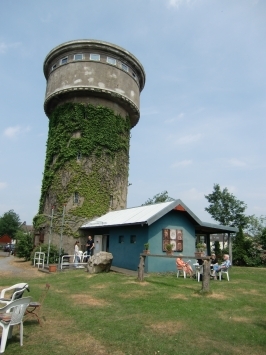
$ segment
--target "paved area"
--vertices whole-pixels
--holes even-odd
[[[35,276],[40,274],[37,268],[31,267],[33,266],[29,263],[31,262],[26,262],[22,259],[20,259],[12,255],[8,256],[9,254],[2,251],[0,253],[0,278],[1,280],[1,275],[9,275],[9,274],[13,276],[17,275],[21,276],[25,278],[35,277]]]
[[[38,269],[33,267],[30,263],[31,262],[26,262],[22,259],[20,259],[12,255],[10,257],[8,253],[1,251],[0,252],[0,276],[4,274],[21,275],[31,277],[29,276],[33,277],[37,275],[40,276],[42,273],[38,271]],[[129,276],[138,277],[138,271],[135,271],[117,267],[113,266],[112,265],[111,270],[111,271],[124,274]],[[144,274],[144,276],[149,276],[146,274]]]

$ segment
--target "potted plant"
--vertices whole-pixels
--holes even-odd
[[[197,252],[195,252],[195,258],[198,259],[205,255],[206,245],[205,243],[201,243],[201,242],[197,244],[196,247],[197,248]]]
[[[56,272],[57,270],[57,264],[49,264],[49,272]]]
[[[173,246],[175,245],[171,244],[166,244],[165,247],[167,256],[168,255],[172,255],[173,251]]]
[[[144,246],[143,254],[150,254],[149,245],[149,243],[145,243]]]

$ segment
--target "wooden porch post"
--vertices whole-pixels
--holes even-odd
[[[138,267],[138,280],[140,281],[144,281],[144,273],[145,263],[145,259],[146,257],[142,255],[140,255],[140,261]]]
[[[210,257],[203,257],[203,269],[202,284],[202,288],[200,292],[203,293],[209,293],[210,291],[210,286],[209,288],[210,280]]]
[[[231,233],[228,233],[228,243],[229,257],[232,264],[232,246]]]

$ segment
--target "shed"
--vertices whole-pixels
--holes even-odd
[[[100,250],[112,252],[113,256],[113,265],[118,267],[136,270],[138,266],[140,253],[143,253],[144,243],[149,243],[150,254],[166,255],[165,244],[170,243],[174,245],[174,255],[181,255],[193,258],[197,241],[206,242],[208,254],[210,251],[210,234],[219,233],[227,233],[229,237],[229,247],[230,245],[230,234],[238,232],[237,228],[233,227],[203,222],[179,199],[173,201],[125,209],[118,211],[113,211],[106,214],[81,226],[81,229],[85,234],[94,236],[94,243],[100,245]],[[175,270],[175,264],[173,258],[152,257],[148,257],[145,266],[145,272],[163,272]]]

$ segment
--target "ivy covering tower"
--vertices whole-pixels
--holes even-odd
[[[121,47],[105,42],[93,40],[77,40],[64,43],[51,50],[44,61],[44,72],[47,82],[44,109],[49,119],[49,129],[45,164],[39,210],[38,214],[34,219],[35,229],[40,231],[40,238],[45,240],[49,231],[49,220],[47,216],[51,215],[51,210],[54,205],[53,226],[53,237],[56,241],[61,233],[68,237],[79,237],[78,230],[83,222],[101,215],[111,210],[118,210],[126,207],[127,199],[129,156],[130,129],[138,123],[139,117],[139,102],[140,94],[145,84],[145,72],[140,62],[130,53]],[[73,238],[68,238],[68,242],[64,242],[64,248],[68,250],[68,243],[73,246]],[[61,219],[63,208],[65,216],[63,232]]]

